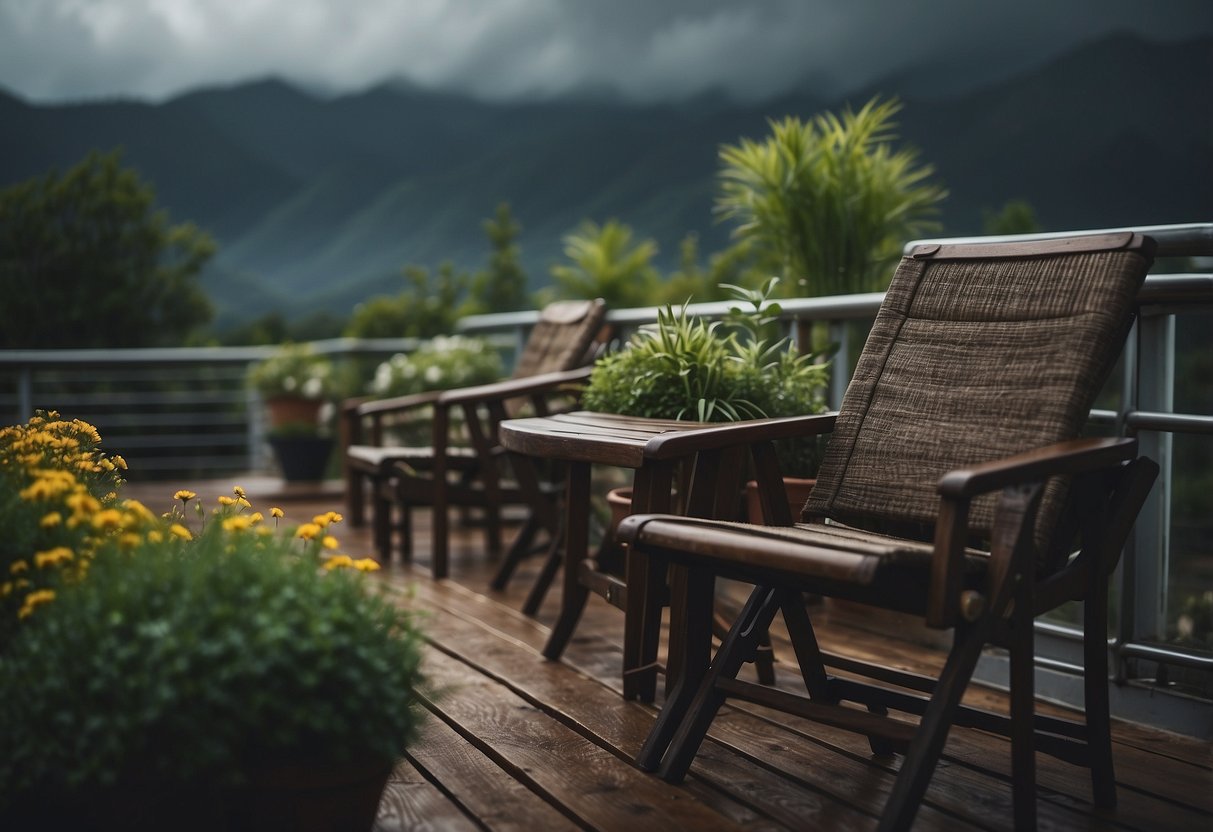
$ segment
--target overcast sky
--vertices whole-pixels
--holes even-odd
[[[608,90],[639,100],[678,98],[716,88],[749,100],[774,95],[810,80],[823,92],[842,93],[907,64],[963,59],[1010,69],[1114,30],[1129,30],[1163,41],[1213,32],[1213,0],[519,0],[0,0],[0,86],[34,101],[64,101],[121,95],[158,100],[190,89],[275,75],[336,92],[360,89],[389,78],[492,98],[553,95],[585,89]]]

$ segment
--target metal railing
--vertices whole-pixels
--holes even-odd
[[[222,348],[0,351],[0,411],[7,421],[22,422],[37,408],[52,408],[97,424],[112,450],[125,454],[134,477],[172,474],[200,478],[266,470],[265,429],[260,398],[244,381],[248,365],[273,353],[274,347]],[[1138,435],[1144,453],[1159,461],[1163,471],[1139,522],[1118,576],[1121,614],[1110,642],[1120,679],[1143,674],[1132,662],[1187,668],[1206,673],[1213,669],[1213,657],[1164,644],[1170,553],[1173,441],[1176,435],[1213,436],[1213,413],[1175,412],[1176,360],[1176,317],[1213,310],[1213,274],[1151,274],[1139,295],[1139,318],[1125,351],[1116,407],[1093,410],[1092,421],[1107,430]],[[875,317],[884,293],[780,300],[786,330],[802,338],[813,326],[826,328],[829,339],[838,345],[828,398],[834,408],[840,404],[852,362],[847,348]],[[1132,229],[1153,235],[1159,245],[1158,258],[1213,257],[1213,223]],[[536,311],[465,317],[456,326],[461,333],[491,337],[506,352],[515,352],[538,317]],[[416,347],[412,339],[336,339],[312,343],[315,350],[342,362],[381,358]],[[1057,640],[1057,652],[1040,666],[1069,667],[1066,643],[1075,633],[1065,625],[1046,623],[1039,628],[1039,641]],[[621,333],[656,320],[658,307],[612,310],[607,318]],[[725,316],[730,303],[692,303],[690,312],[710,319]]]

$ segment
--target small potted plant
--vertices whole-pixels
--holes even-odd
[[[34,561],[46,584],[8,589],[18,602],[0,654],[0,825],[6,828],[370,829],[391,766],[410,739],[417,720],[420,647],[412,616],[375,589],[361,572],[377,565],[341,554],[331,528],[341,517],[331,512],[296,526],[277,527],[283,512],[257,513],[239,487],[211,512],[200,510],[193,492],[177,492],[175,509],[162,516],[76,475],[108,475],[95,444],[85,441],[63,454],[61,421],[48,419],[28,430],[4,431],[0,454],[20,462],[0,469],[0,499],[19,508],[8,531],[34,549],[9,563]]]
[[[824,391],[828,382],[828,364],[815,354],[800,354],[789,338],[774,338],[769,335],[782,309],[769,299],[779,280],[772,278],[757,291],[729,285],[722,286],[737,302],[725,321],[708,322],[689,315],[686,306],[659,311],[657,324],[639,330],[624,349],[606,356],[596,363],[582,400],[588,409],[654,418],[715,422],[811,414],[825,411]],[[816,439],[782,443],[778,450],[786,476],[813,477],[818,463]]]
[[[287,344],[271,357],[252,366],[249,372],[249,381],[260,394],[266,405],[269,424],[269,441],[284,478],[289,481],[320,480],[324,475],[334,442],[327,425],[331,414],[326,413],[336,393],[335,375],[332,363],[327,357],[318,354],[307,344]]]

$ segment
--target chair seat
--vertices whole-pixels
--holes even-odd
[[[346,452],[348,463],[357,470],[369,473],[385,472],[397,462],[403,462],[415,467],[427,468],[432,467],[433,449],[429,447],[351,445]],[[472,467],[477,459],[474,449],[466,447],[447,447],[446,454],[449,464],[460,470]]]
[[[918,591],[927,585],[933,554],[933,545],[834,524],[799,524],[789,527],[767,526],[746,523],[660,515],[629,518],[620,529],[624,539],[649,551],[657,549],[679,563],[703,565],[710,561],[713,569],[724,576],[753,580],[778,572],[786,585],[798,585],[807,590],[826,591],[843,598],[855,594],[870,603],[875,597],[902,611],[921,612],[923,593]],[[989,560],[987,553],[966,548],[963,572],[965,585],[976,586],[985,574]]]

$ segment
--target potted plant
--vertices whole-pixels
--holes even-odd
[[[789,338],[773,338],[771,332],[782,309],[769,299],[779,280],[773,277],[757,291],[729,285],[722,286],[737,303],[725,321],[708,322],[689,315],[687,305],[659,311],[657,324],[638,330],[625,349],[606,355],[595,364],[582,399],[588,409],[654,418],[716,422],[820,413],[825,410],[824,396],[829,367],[820,354],[800,354]],[[815,439],[780,444],[779,452],[785,475],[813,477],[818,461]]]
[[[248,379],[266,403],[269,425],[268,440],[284,477],[287,481],[311,481],[323,479],[334,443],[328,427],[330,414],[325,412],[336,392],[335,376],[332,363],[327,357],[318,354],[307,344],[287,344],[271,357],[251,366]]]
[[[239,487],[213,511],[186,511],[196,495],[182,490],[172,511],[162,516],[101,487],[117,486],[91,438],[64,452],[61,438],[81,439],[60,420],[45,418],[35,425],[0,432],[0,458],[18,462],[0,466],[0,499],[10,508],[8,534],[33,550],[4,548],[8,575],[38,574],[41,586],[9,587],[7,637],[0,652],[0,826],[63,828],[216,828],[369,829],[391,765],[413,735],[419,684],[419,637],[410,614],[398,608],[360,574],[376,564],[342,555],[330,529],[341,517],[331,512],[296,526],[277,527],[282,511],[256,512]],[[12,570],[21,561],[38,564]]]

